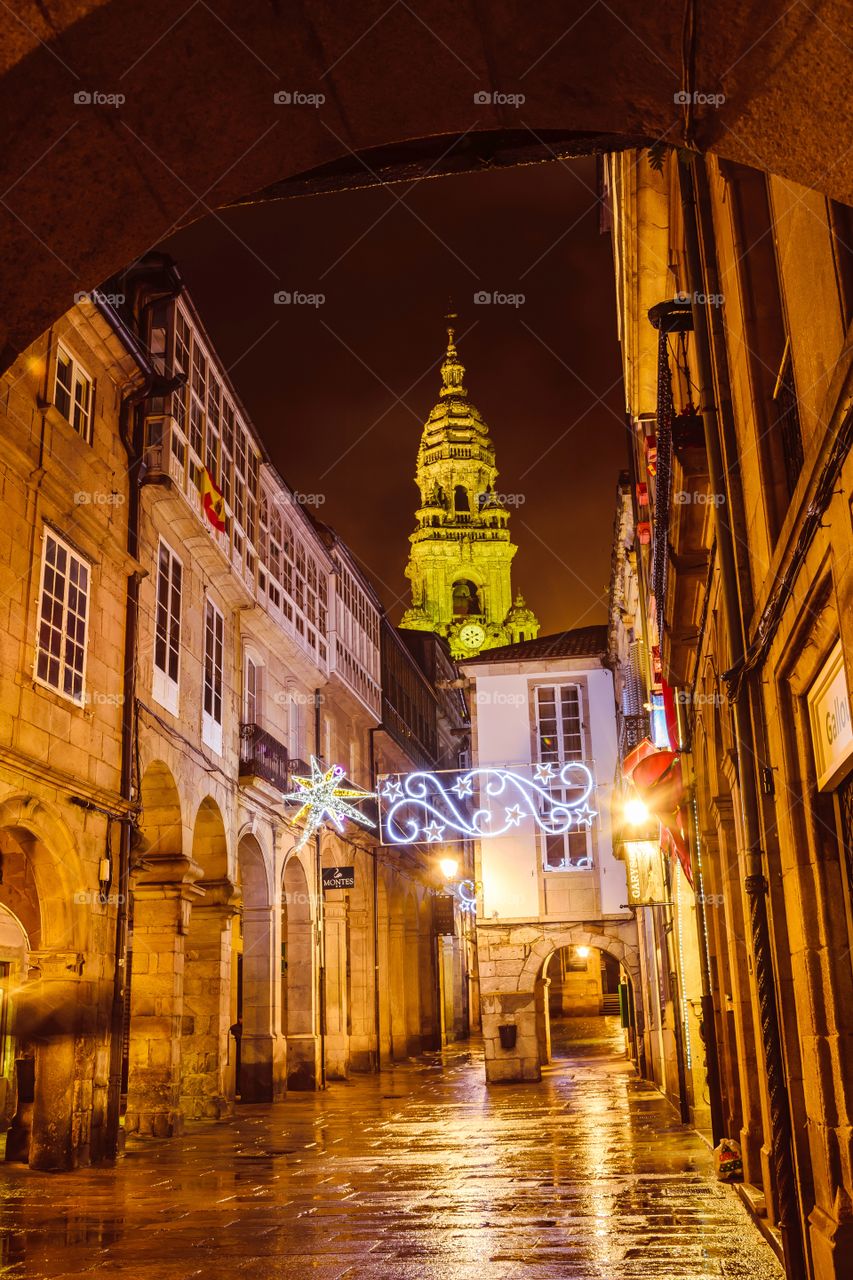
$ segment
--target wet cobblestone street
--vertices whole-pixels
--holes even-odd
[[[332,1084],[325,1094],[292,1094],[282,1105],[241,1107],[234,1122],[193,1126],[182,1141],[134,1142],[116,1170],[84,1170],[68,1175],[38,1175],[18,1166],[2,1166],[2,1276],[69,1280],[73,1276],[124,1277],[128,1280],[213,1280],[222,1277],[302,1278],[487,1280],[522,1277],[586,1280],[701,1280],[721,1276],[765,1280],[783,1273],[732,1189],[714,1181],[709,1151],[652,1086],[637,1081],[624,1059],[612,1054],[621,1037],[615,1019],[573,1019],[572,1034],[540,1085],[485,1087],[480,1053],[463,1045],[369,1076]]]

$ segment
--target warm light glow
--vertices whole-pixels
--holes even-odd
[[[32,355],[27,358],[26,364],[29,372],[39,377],[44,373],[46,366],[44,359],[40,356]]]
[[[448,880],[453,879],[458,871],[458,863],[455,859],[449,858],[444,858],[438,863],[443,876]]]
[[[623,811],[626,822],[631,825],[641,825],[647,822],[650,818],[650,814],[646,805],[638,797],[633,797],[626,802]]]
[[[578,946],[575,948],[576,954],[579,958],[587,958],[590,953],[590,948],[587,946]]]

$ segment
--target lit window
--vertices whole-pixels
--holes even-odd
[[[39,603],[39,621],[36,645],[35,675],[38,680],[75,702],[82,703],[84,696],[84,677],[90,579],[90,567],[69,546],[53,533],[46,530],[44,536]]]
[[[208,598],[205,609],[204,676],[202,729],[203,742],[218,754],[222,752],[222,717],[224,624],[223,615]]]
[[[87,443],[91,443],[92,435],[92,416],[93,386],[91,378],[86,374],[64,348],[58,346],[54,396],[54,403],[62,414]]]
[[[162,540],[159,547],[155,629],[153,695],[156,701],[174,714],[178,714],[182,583],[182,564]]]

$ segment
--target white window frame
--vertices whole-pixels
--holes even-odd
[[[161,706],[175,715],[179,714],[181,657],[181,645],[184,567],[181,560],[166,541],[161,538],[158,543],[156,579],[155,583],[152,697]],[[158,621],[160,606],[161,574],[162,568],[161,561],[164,551],[168,557],[168,579],[166,585],[166,597],[167,631],[165,641],[165,670],[157,663]],[[177,631],[177,677],[172,677],[169,671],[169,660],[172,631],[175,624]],[[172,606],[175,586],[175,566],[180,572],[177,593],[177,618],[174,617]]]
[[[87,444],[92,444],[93,432],[95,388],[94,381],[71,353],[62,343],[58,343],[54,370],[53,393],[53,402],[58,411]],[[59,375],[62,356],[70,367],[70,388],[62,387],[62,394],[68,397],[67,409],[60,405],[58,395],[60,384]],[[81,409],[81,393],[84,389],[87,394],[87,405],[85,410]]]
[[[205,601],[203,628],[202,699],[202,741],[218,755],[222,754],[224,708],[224,659],[225,645],[224,614],[209,596]],[[207,619],[212,616],[213,622],[213,634],[214,654],[210,656],[209,647],[210,632]],[[218,638],[219,648],[219,661],[217,666],[215,649]],[[212,666],[212,682],[208,678],[208,666]],[[207,710],[209,688],[212,711]],[[219,717],[214,714],[217,700],[219,704]]]
[[[535,729],[536,735],[536,759],[541,761],[543,757],[540,708],[540,693],[546,690],[553,690],[555,699],[555,714],[557,734],[557,758],[562,765],[567,759],[576,759],[582,761],[586,759],[586,746],[584,738],[584,691],[582,686],[572,681],[565,681],[558,683],[545,683],[534,686]],[[563,717],[562,698],[563,690],[573,689],[577,697],[581,752],[580,756],[566,756],[566,750]]]
[[[67,541],[46,526],[43,531],[33,672],[35,682],[79,706],[85,705],[86,697],[85,686],[89,623],[92,587],[92,565],[76,552]],[[51,599],[60,607],[60,623],[58,627],[45,619],[45,587],[49,567],[53,572],[56,568],[47,564],[49,543],[66,554],[66,567],[62,575],[62,595],[52,594]],[[83,651],[80,666],[68,662],[68,650],[71,639],[68,628],[70,594],[73,589],[82,593],[85,605],[82,640],[78,646]],[[60,651],[58,656],[41,647],[41,636],[43,621],[54,632],[58,631],[60,639]],[[57,663],[57,676],[55,681],[38,672],[43,657],[48,664]],[[85,572],[85,588],[71,583],[71,571],[72,562]],[[70,691],[66,688],[69,672],[72,676],[72,687]],[[79,681],[79,687],[74,690],[75,674]]]
[[[263,664],[259,659],[254,651],[246,649],[244,653],[243,662],[243,678],[241,715],[243,724],[251,724],[260,725],[260,711],[262,699],[263,683]],[[250,689],[250,668],[253,673],[254,679],[254,687]]]

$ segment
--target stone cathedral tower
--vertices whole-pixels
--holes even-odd
[[[441,368],[442,382],[440,398],[429,415],[421,437],[415,479],[421,496],[406,574],[411,583],[412,604],[399,623],[402,628],[437,632],[447,638],[454,658],[470,657],[486,649],[536,637],[540,625],[520,594],[513,600],[511,588],[511,562],[516,551],[508,529],[509,512],[495,487],[498,474],[494,449],[486,423],[469,400],[463,381],[465,372],[455,345],[454,315],[449,316],[447,352]]]

